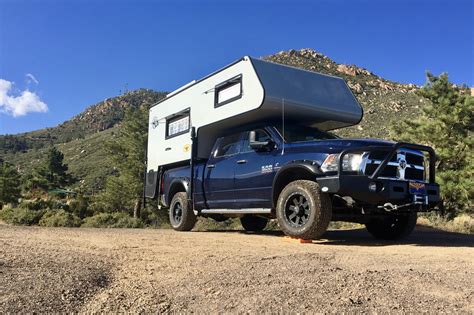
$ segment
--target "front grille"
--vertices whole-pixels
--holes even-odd
[[[390,178],[404,180],[408,180],[425,181],[424,155],[420,152],[401,149],[394,155],[380,174],[379,177]],[[387,156],[389,152],[385,151],[373,151],[366,155],[365,162],[364,174],[370,176],[374,173],[377,168]]]

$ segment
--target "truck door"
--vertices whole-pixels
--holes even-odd
[[[271,208],[272,200],[272,184],[275,173],[274,169],[275,149],[271,150],[257,152],[249,146],[249,137],[248,132],[244,135],[240,150],[241,152],[237,155],[235,173],[235,196],[241,208]],[[256,129],[256,141],[263,141],[272,140],[270,134],[263,129]]]
[[[210,209],[230,209],[235,208],[234,179],[234,173],[236,162],[236,157],[239,150],[240,133],[218,139],[209,159],[206,165],[204,185],[207,202]]]

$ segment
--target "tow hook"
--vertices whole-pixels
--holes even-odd
[[[386,203],[382,206],[378,206],[379,209],[382,209],[388,212],[399,210],[399,209],[413,206],[418,205],[428,205],[428,200],[427,196],[415,196],[417,195],[413,196],[413,202],[401,205],[395,205],[391,203]]]
[[[394,211],[398,209],[398,206],[391,203],[386,203],[382,206],[378,206],[378,208],[380,208],[384,210],[389,212]]]

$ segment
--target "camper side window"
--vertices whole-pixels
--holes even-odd
[[[235,77],[220,84],[215,87],[215,108],[222,106],[238,99],[242,97],[242,74]]]
[[[166,138],[168,138],[180,135],[185,133],[188,132],[190,127],[189,122],[189,112],[187,112],[177,116],[167,119],[166,124]]]

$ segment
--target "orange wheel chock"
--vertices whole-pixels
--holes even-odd
[[[286,241],[298,243],[304,244],[313,243],[313,240],[304,239],[289,237],[291,236],[285,236],[282,238]]]

